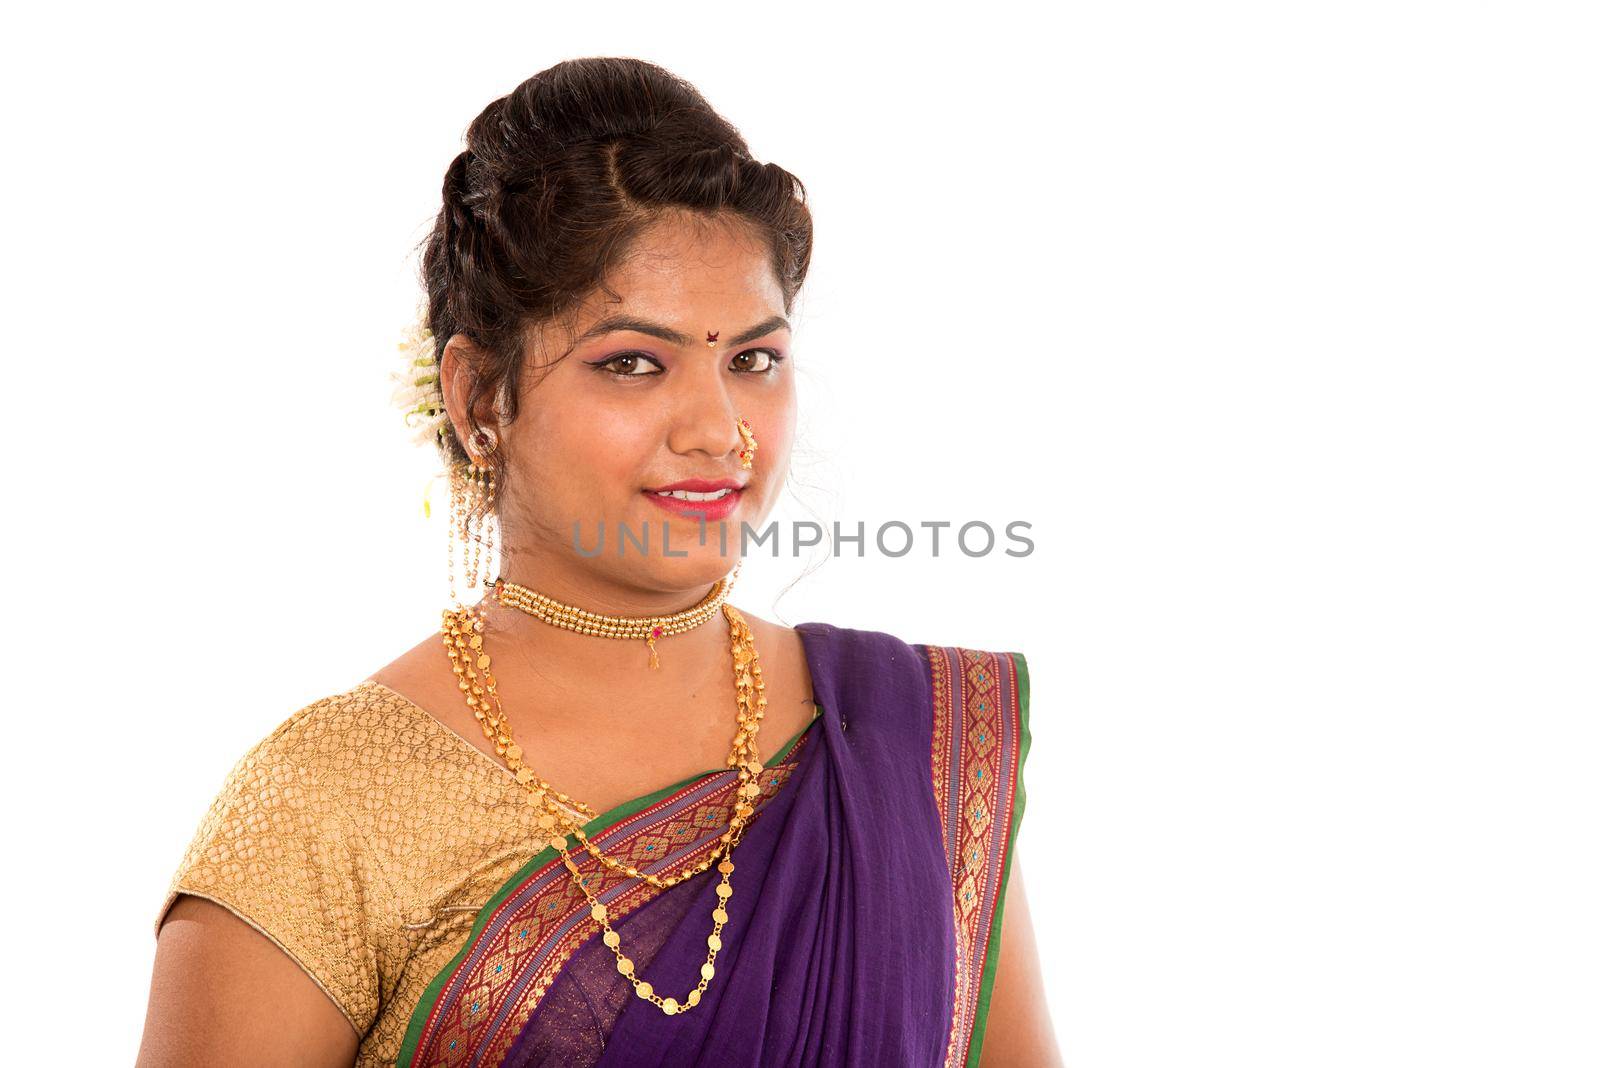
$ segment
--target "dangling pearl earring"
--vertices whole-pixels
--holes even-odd
[[[487,462],[499,445],[494,431],[479,429],[471,436],[476,451],[469,449],[469,460],[451,468],[451,528],[447,536],[447,566],[450,598],[457,607],[464,607],[456,591],[454,568],[454,546],[457,539],[461,540],[465,583],[469,589],[479,586],[482,577],[493,563],[499,544],[499,522],[493,511],[497,498],[497,486],[493,467]]]

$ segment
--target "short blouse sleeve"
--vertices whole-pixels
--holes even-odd
[[[951,647],[927,647],[933,707],[933,787],[949,863],[956,938],[956,1000],[946,1064],[971,1068],[978,1063],[998,964],[1005,897],[1026,799],[1022,770],[1032,742],[1028,721],[1029,673],[1022,653]]]
[[[230,771],[219,794],[213,800],[174,875],[155,921],[156,935],[177,895],[186,892],[222,905],[276,943],[310,975],[346,1015],[359,1036],[367,1033],[379,1009],[379,980],[372,910],[378,899],[361,838],[335,792],[323,788],[308,771],[294,744],[317,705],[302,709],[243,756]]]

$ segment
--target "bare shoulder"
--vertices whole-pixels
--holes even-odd
[[[770,656],[762,646],[773,648],[780,646],[790,653],[803,652],[799,632],[793,628],[764,618],[744,609],[740,609],[739,613],[750,626],[758,646],[764,659]]]
[[[808,705],[815,700],[814,687],[801,635],[793,628],[763,618],[742,609],[740,613],[751,628],[756,648],[759,655],[770,703],[780,701]]]
[[[503,758],[495,754],[492,743],[484,739],[481,726],[463,700],[455,674],[439,633],[434,631],[385,665],[370,673],[366,678],[388,688],[476,748],[495,764],[503,764]],[[530,742],[525,735],[523,745]]]
[[[454,677],[448,666],[449,662],[438,632],[434,632],[416,643],[389,662],[371,673],[366,677],[401,693],[434,696],[445,681],[454,682]],[[448,691],[452,697],[456,691],[452,684]]]

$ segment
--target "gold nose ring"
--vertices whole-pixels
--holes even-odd
[[[752,469],[757,443],[751,425],[746,418],[740,417],[737,426],[744,444],[739,453],[739,457],[742,469]]]

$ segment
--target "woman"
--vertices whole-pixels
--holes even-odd
[[[1026,1065],[1056,1062],[1014,843],[1024,804],[1021,771],[1028,747],[1026,665],[1020,654],[907,644],[887,634],[810,622],[790,630],[732,607],[742,524],[758,530],[784,484],[796,416],[788,315],[809,266],[811,225],[798,180],[749,156],[741,136],[683,81],[636,59],[561,62],[488,106],[445,176],[443,206],[422,257],[427,306],[401,396],[452,472],[452,513],[468,597],[444,612],[439,630],[357,685],[302,707],[240,760],[202,823],[157,915],[158,954],[141,1064],[810,1065]]]

